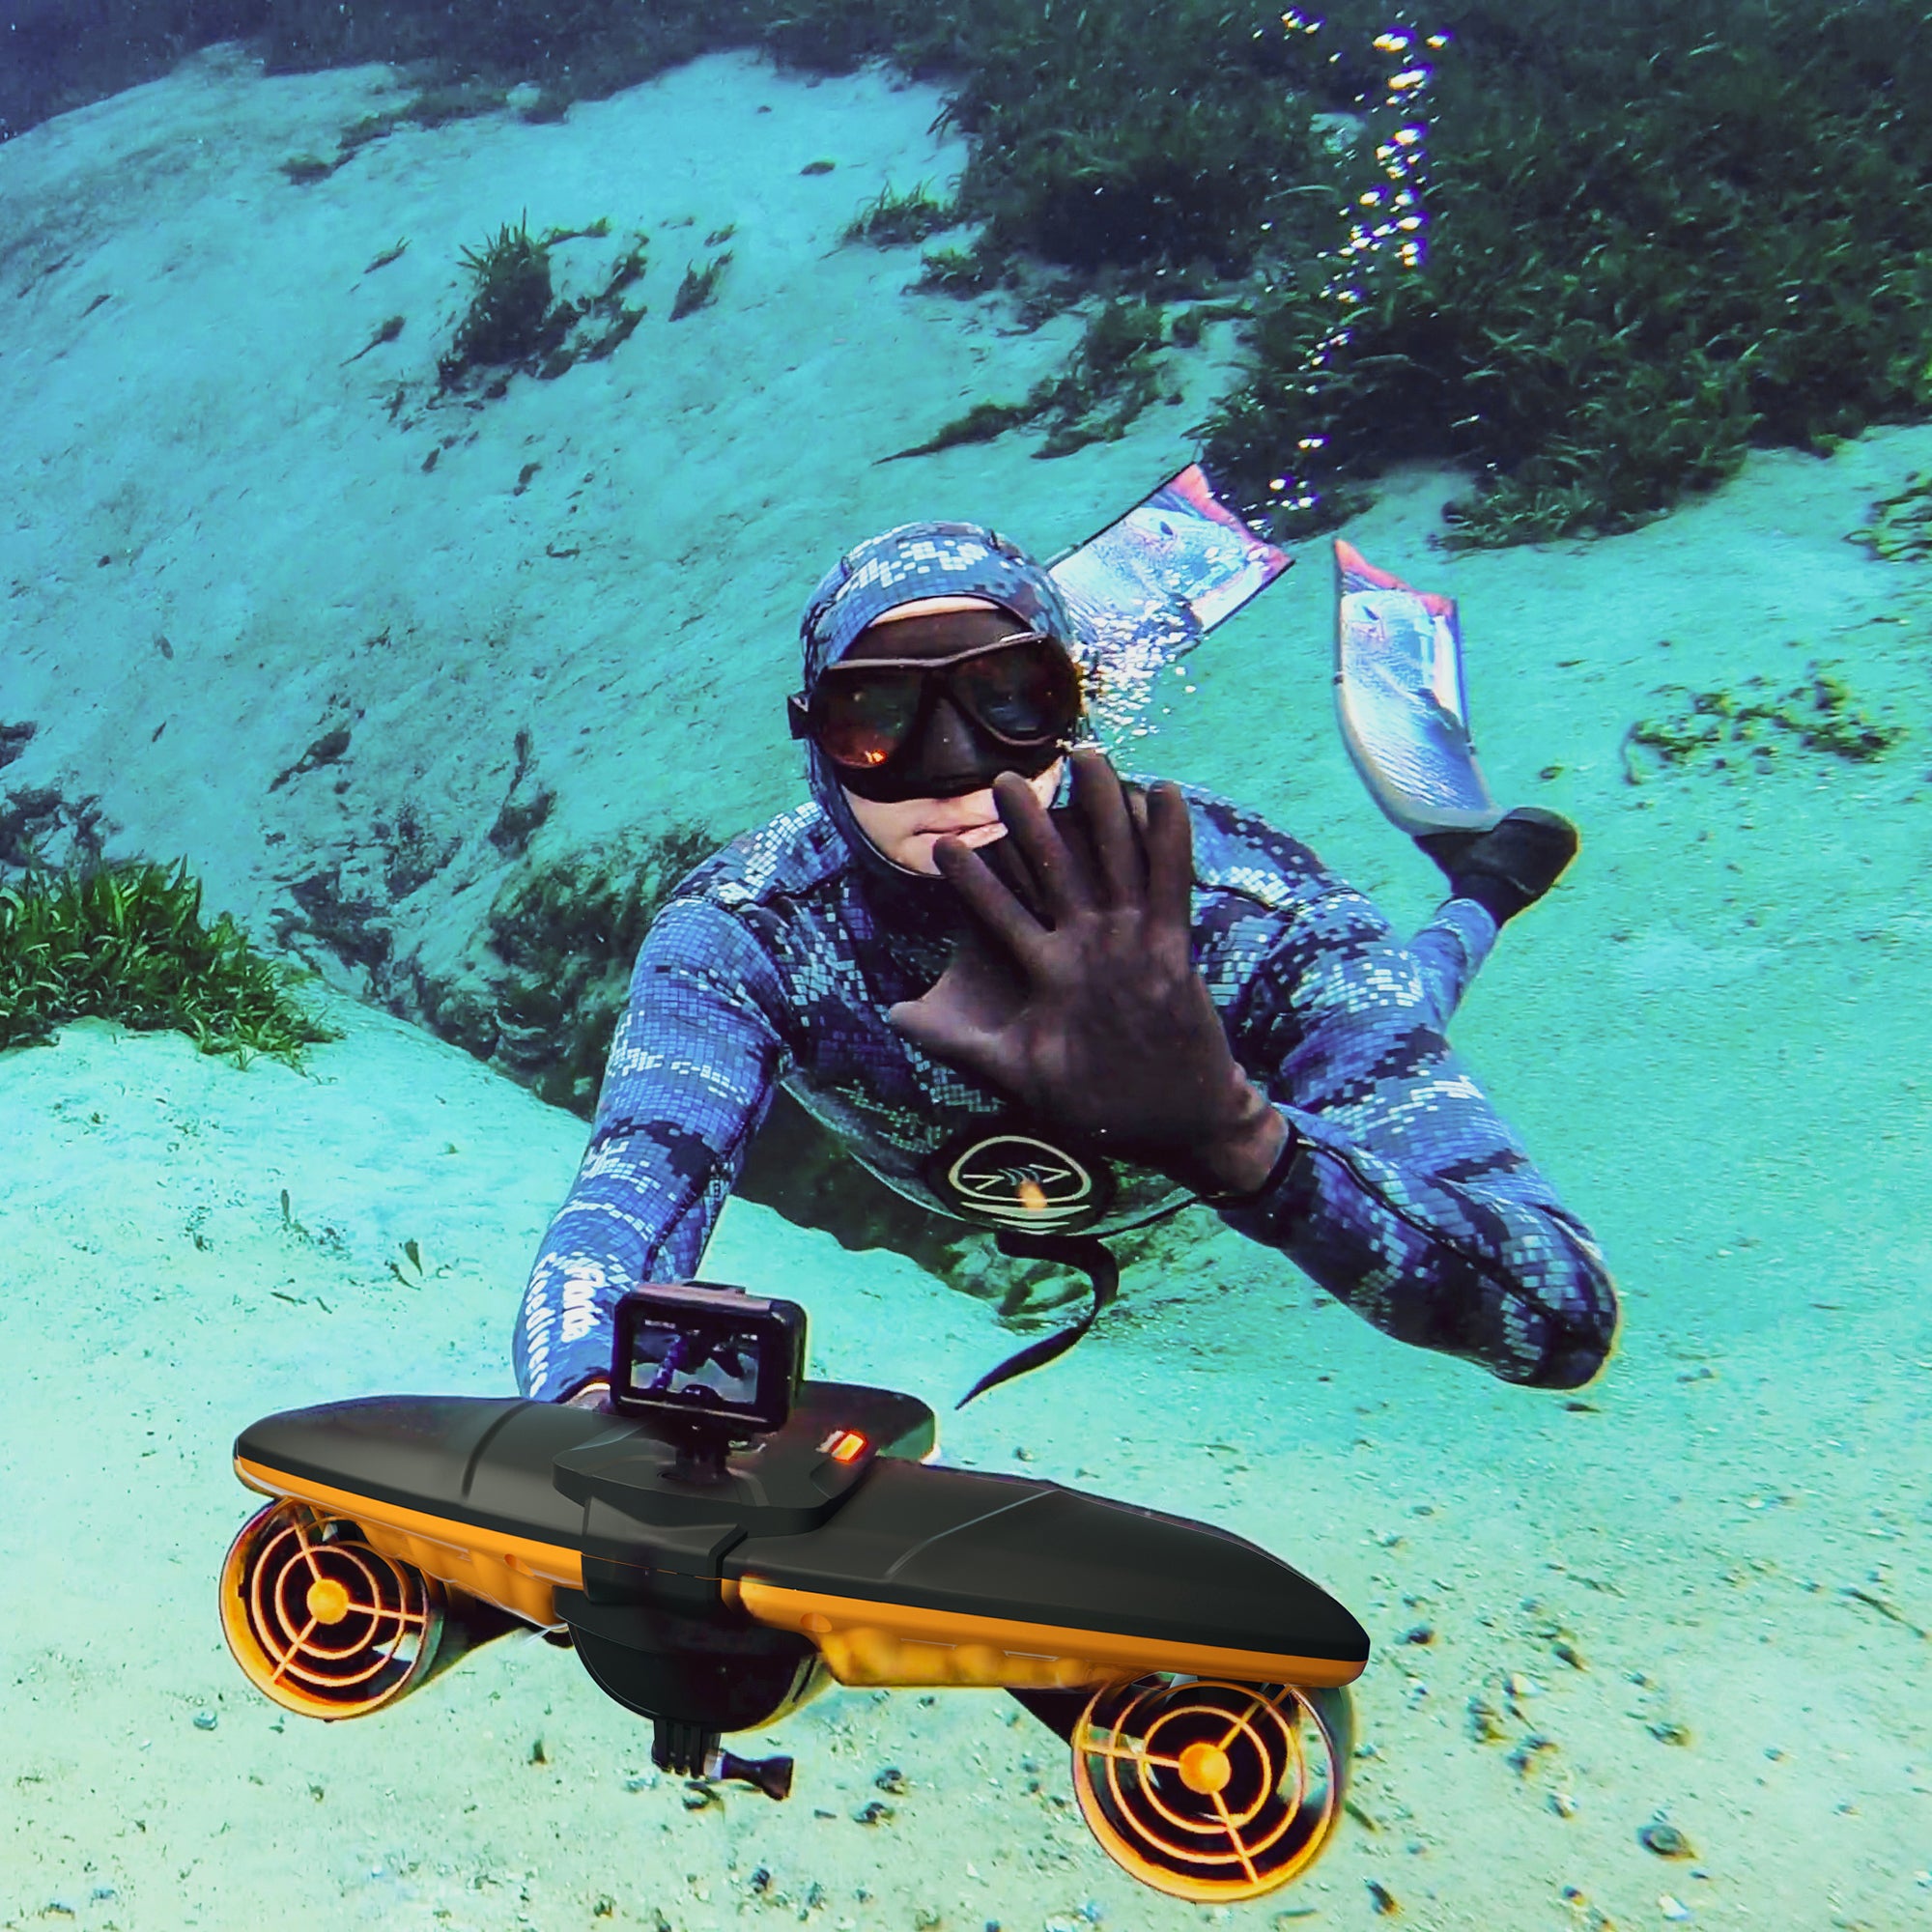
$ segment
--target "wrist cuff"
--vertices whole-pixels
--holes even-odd
[[[1273,1191],[1305,1144],[1293,1123],[1277,1107],[1274,1111],[1282,1120],[1285,1131],[1283,1145],[1264,1180],[1252,1190],[1200,1195],[1201,1203],[1215,1208],[1236,1208],[1252,1205],[1264,1199]]]

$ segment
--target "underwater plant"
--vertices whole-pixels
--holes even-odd
[[[1915,471],[1901,489],[1875,501],[1871,524],[1849,533],[1849,540],[1860,544],[1886,561],[1917,562],[1932,559],[1932,474]]]
[[[1208,457],[1280,533],[1337,518],[1326,493],[1405,457],[1446,459],[1469,469],[1477,489],[1451,509],[1450,544],[1484,545],[1630,529],[1732,474],[1752,446],[1824,449],[1878,421],[1920,419],[1932,411],[1932,209],[1898,188],[1932,170],[1932,124],[1896,106],[1932,81],[1932,19],[1918,8],[1635,0],[1593,17],[1586,34],[1550,0],[1523,7],[1458,8],[1431,99],[1426,265],[1348,284],[1359,298],[1340,308],[1342,248],[1266,290],[1251,333],[1248,376],[1204,424]]]
[[[1010,429],[1025,426],[1036,419],[1037,412],[1031,401],[1014,404],[983,402],[973,405],[960,416],[951,419],[925,440],[876,460],[887,462],[935,453],[950,447],[993,440]]]
[[[759,43],[782,63],[838,72],[881,57],[948,90],[945,123],[971,142],[954,218],[982,223],[987,249],[1005,261],[1022,252],[1077,271],[1116,269],[1149,293],[1156,276],[1207,263],[1216,274],[1244,272],[1315,148],[1308,100],[1281,84],[1279,8],[1230,11],[1216,0],[1174,0],[1159,9],[1039,5],[1037,0],[945,0],[923,7],[897,0],[793,0],[755,10]]]
[[[256,1052],[298,1067],[303,1044],[340,1038],[290,997],[293,989],[320,976],[258,952],[229,913],[209,925],[201,920],[202,888],[182,859],[172,870],[148,860],[102,863],[56,873],[31,872],[20,882],[0,886],[0,1047],[50,1043],[60,1023],[86,1016],[107,1018],[136,1031],[178,1030],[192,1037],[202,1053],[234,1055],[242,1065]]]
[[[1094,441],[1118,440],[1136,417],[1165,391],[1157,356],[1164,335],[1163,315],[1157,304],[1110,300],[1093,315],[1064,372],[1037,382],[1021,404],[979,403],[921,443],[878,459],[883,462],[930,453],[958,444],[989,440],[1014,428],[1044,422],[1048,431],[1037,456],[1062,456]]]
[[[460,260],[472,278],[470,298],[457,328],[451,351],[440,365],[446,385],[463,372],[480,365],[514,365],[553,346],[560,331],[556,326],[548,242],[529,234],[526,212],[514,228],[507,223],[480,245],[465,249]]]
[[[1146,295],[1246,298],[1247,373],[1201,426],[1207,455],[1254,516],[1286,536],[1341,520],[1389,463],[1420,457],[1464,465],[1476,486],[1454,509],[1447,542],[1467,547],[1631,528],[1731,474],[1752,446],[1824,448],[1872,423],[1932,413],[1932,210],[1897,187],[1932,169],[1932,120],[1898,110],[1932,83],[1932,15],[1899,3],[1847,8],[1817,0],[1625,0],[1581,23],[1561,0],[1463,0],[1424,29],[1398,28],[1360,0],[1338,0],[1319,20],[1179,1],[1154,13],[1005,4],[916,9],[887,0],[795,0],[762,34],[779,58],[831,68],[880,55],[949,88],[947,121],[972,142],[956,213],[982,230],[972,254],[932,257],[924,285],[976,294],[1029,259]],[[1417,232],[1381,273],[1362,275],[1365,239],[1402,226]],[[1430,170],[1395,185],[1388,162],[1427,140]],[[991,427],[983,411],[943,440]]]
[[[331,160],[310,153],[301,153],[288,156],[278,164],[279,171],[294,185],[302,186],[311,185],[331,176],[341,164],[341,157]]]
[[[394,117],[395,121],[433,129],[458,120],[469,119],[499,110],[506,105],[506,88],[473,76],[469,78],[434,81],[421,85]]]
[[[1140,413],[1165,393],[1157,355],[1164,339],[1164,317],[1158,304],[1128,300],[1107,302],[1092,317],[1065,371],[1040,393],[1049,433],[1037,454],[1043,457],[1063,455],[1094,441],[1118,440]]]
[[[901,245],[918,242],[957,223],[959,214],[952,205],[932,198],[923,181],[901,195],[888,183],[875,199],[864,207],[841,233],[841,242],[864,242],[878,246]]]
[[[0,867],[34,875],[60,868],[48,856],[51,850],[65,850],[68,867],[99,863],[110,830],[98,793],[69,799],[55,786],[30,785],[8,790],[0,802]],[[0,768],[12,762],[38,727],[30,723],[0,728]]]
[[[669,319],[674,322],[715,301],[717,285],[725,268],[732,259],[732,253],[727,248],[701,267],[695,263],[688,266],[673,301]]]
[[[999,270],[995,265],[980,255],[977,249],[940,248],[922,255],[922,271],[915,286],[961,297],[980,295],[999,281]]]
[[[644,303],[627,303],[622,293],[642,277],[647,264],[647,237],[639,231],[613,264],[601,288],[578,304],[578,335],[566,352],[569,358],[595,361],[607,358],[633,333],[647,312]],[[558,357],[554,355],[538,373],[548,378],[562,373]],[[585,327],[594,319],[602,326]],[[608,232],[608,223],[595,232]]]
[[[644,305],[627,303],[622,295],[645,272],[648,237],[637,232],[594,293],[577,299],[554,298],[549,251],[567,241],[607,239],[611,225],[604,216],[582,228],[552,227],[536,237],[528,233],[526,213],[514,229],[507,224],[480,246],[465,250],[461,262],[472,278],[471,296],[449,351],[438,362],[441,388],[457,387],[477,368],[526,369],[541,379],[554,380],[581,359],[603,360],[633,333],[646,312]],[[499,375],[486,394],[500,395],[508,376]]]
[[[346,367],[361,359],[377,348],[395,341],[400,335],[406,326],[406,316],[396,315],[385,319],[363,347],[345,359],[340,366]]]

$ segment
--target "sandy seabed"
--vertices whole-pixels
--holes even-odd
[[[1587,837],[1574,879],[1507,935],[1457,1024],[1458,1046],[1610,1254],[1627,1310],[1616,1361],[1580,1399],[1526,1391],[1385,1340],[1207,1216],[1185,1271],[1140,1279],[1078,1351],[944,1423],[945,1455],[1198,1516],[1264,1543],[1338,1593],[1372,1629],[1351,1822],[1308,1880],[1211,1921],[1521,1929],[1694,1924],[1907,1932],[1932,1916],[1932,1120],[1930,579],[1842,541],[1932,449],[1932,433],[1889,430],[1823,461],[1765,455],[1721,494],[1625,539],[1451,560],[1427,550],[1449,482],[1410,474],[1350,534],[1374,557],[1463,598],[1479,734],[1497,791],[1570,810]],[[272,164],[395,88],[379,70],[273,83],[214,58],[0,149],[0,257],[11,274],[0,716],[42,724],[8,783],[68,775],[100,792],[131,848],[189,855],[215,903],[260,918],[294,853],[342,853],[346,806],[320,781],[265,795],[350,688],[365,702],[355,782],[444,810],[463,850],[418,929],[449,953],[488,898],[482,840],[517,727],[547,743],[670,686],[707,760],[724,831],[798,795],[776,718],[792,611],[829,553],[890,516],[957,507],[1056,548],[1185,458],[1181,412],[1061,466],[1003,446],[867,470],[974,394],[1015,392],[1066,346],[899,296],[908,267],[830,246],[855,198],[959,160],[927,133],[934,99],[868,75],[819,87],[715,61],[540,128],[502,119],[404,137],[308,191]],[[235,1432],[266,1411],[379,1391],[507,1392],[509,1327],[526,1273],[583,1149],[582,1123],[341,988],[303,1072],[88,1020],[0,1064],[0,1925],[514,1927],[1170,1928],[1202,1920],[1109,1865],[1076,1815],[1062,1746],[997,1693],[830,1692],[759,1741],[800,1760],[789,1804],[733,1792],[696,1811],[649,1766],[649,1734],[544,1644],[503,1640],[375,1719],[327,1727],[282,1716],[247,1689],[221,1645],[213,1578],[250,1501],[227,1466]],[[738,305],[626,345],[591,421],[567,384],[526,388],[433,471],[381,421],[380,394],[407,369],[340,369],[388,300],[331,292],[402,232],[427,301],[431,235],[467,242],[538,169],[584,185],[558,222],[633,187],[641,217],[743,218]],[[1325,568],[1306,563],[1204,651],[1146,761],[1253,802],[1413,923],[1430,881],[1354,787],[1324,707]],[[1013,1342],[989,1311],[919,1271],[733,1204],[704,1269],[808,1304],[815,1371],[911,1390],[942,1410]],[[1627,727],[1701,689],[1796,685],[1818,659],[1908,733],[1871,763],[1786,745],[1773,767],[1628,764]],[[588,838],[688,795],[695,767],[631,755],[600,730],[559,756],[558,830]],[[375,664],[376,621],[466,641],[443,663]],[[532,580],[565,528],[586,534],[583,577]],[[797,170],[823,151],[852,157],[836,204]],[[643,608],[662,649],[646,668],[619,617]],[[859,1823],[888,1767],[903,1776],[887,1818]],[[1662,1860],[1637,1834],[1662,1821],[1691,1852]]]

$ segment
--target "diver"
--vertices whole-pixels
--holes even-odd
[[[1594,1237],[1561,1203],[1447,1045],[1442,1030],[1503,923],[1547,892],[1576,850],[1575,829],[1553,813],[1518,810],[1490,831],[1418,839],[1448,878],[1452,895],[1406,948],[1369,901],[1253,812],[1191,785],[1121,780],[1087,734],[1071,620],[1050,573],[999,534],[966,523],[902,525],[849,551],[821,582],[803,614],[804,681],[788,711],[807,751],[812,800],[736,838],[683,879],[642,942],[579,1176],[549,1228],[524,1295],[513,1350],[520,1387],[534,1399],[602,1402],[615,1301],[639,1282],[689,1280],[781,1082],[881,1180],[936,1210],[998,1229],[1008,1254],[1038,1236],[1106,1236],[1202,1201],[1393,1338],[1472,1360],[1509,1382],[1569,1390],[1596,1375],[1614,1344],[1617,1297]]]
[[[677,1331],[668,1338],[663,1356],[640,1392],[649,1395],[680,1395],[696,1384],[696,1399],[711,1397],[732,1402],[748,1401],[756,1393],[756,1363],[753,1354],[729,1341],[712,1342]]]

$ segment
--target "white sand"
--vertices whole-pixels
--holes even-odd
[[[1479,736],[1498,794],[1559,804],[1586,828],[1576,880],[1510,933],[1457,1026],[1458,1044],[1609,1251],[1627,1299],[1622,1351],[1582,1410],[1384,1340],[1208,1219],[1187,1276],[1128,1282],[1123,1307],[1069,1358],[946,1421],[946,1454],[1199,1515],[1265,1543],[1334,1589],[1372,1628],[1355,1821],[1307,1882],[1237,1916],[1251,1922],[1377,1924],[1372,1879],[1421,1927],[1659,1924],[1668,1897],[1697,1924],[1905,1929],[1932,1913],[1932,1340],[1928,1281],[1927,573],[1875,562],[1841,539],[1932,447],[1919,431],[1877,433],[1830,462],[1767,456],[1718,497],[1620,541],[1448,559],[1427,550],[1445,480],[1406,477],[1351,534],[1374,557],[1463,599]],[[535,856],[697,807],[724,833],[799,795],[778,711],[801,596],[843,542],[904,515],[969,513],[1050,551],[1092,528],[1187,455],[1192,407],[1155,412],[1122,444],[1041,465],[1021,440],[878,469],[869,460],[1055,365],[1076,325],[1009,336],[1000,314],[901,294],[911,258],[831,246],[860,199],[960,165],[927,134],[936,97],[873,76],[810,85],[715,60],[543,128],[500,118],[391,138],[306,190],[274,167],[398,91],[378,70],[269,82],[221,54],[0,148],[0,719],[42,728],[0,783],[99,792],[121,850],[187,855],[210,898],[265,931],[278,883],[333,861],[377,867],[373,820],[410,801],[459,848],[401,921],[432,969],[459,958],[502,873],[486,838],[525,726],[560,803]],[[0,1060],[0,1925],[551,1927],[804,1922],[843,1927],[1179,1927],[1202,1918],[1117,1873],[1071,1812],[1062,1747],[999,1696],[831,1693],[770,1735],[801,1760],[795,1797],[688,1812],[648,1769],[648,1733],[543,1645],[499,1643],[377,1719],[330,1728],[280,1718],[235,1671],[214,1620],[214,1571],[250,1500],[226,1466],[235,1430],[268,1410],[378,1390],[506,1390],[509,1321],[584,1129],[444,1044],[339,994],[306,1076],[89,1021]],[[1297,571],[1203,651],[1147,762],[1263,806],[1410,923],[1428,907],[1428,869],[1367,806],[1335,739],[1325,688],[1327,566],[1313,545]],[[458,307],[457,249],[527,206],[533,226],[611,217],[652,232],[651,318],[612,361],[401,431],[384,413],[398,381],[422,390]],[[911,1389],[944,1409],[1012,1338],[924,1274],[734,1205],[705,1265],[810,1304],[817,1369]],[[1618,746],[1662,685],[1793,679],[1818,655],[1915,730],[1868,766],[1794,751],[1773,777],[1684,772],[1627,785]],[[666,321],[682,267],[727,221],[736,257],[715,310]],[[268,791],[317,735],[354,721],[349,760]],[[910,1781],[890,1823],[852,1822],[887,1764]],[[1635,1836],[1657,1817],[1687,1833],[1697,1857],[1666,1863]],[[1472,1697],[1503,1713],[1504,1743],[1471,1739]],[[399,310],[401,339],[339,367]],[[390,1272],[413,1238],[429,1278]]]

